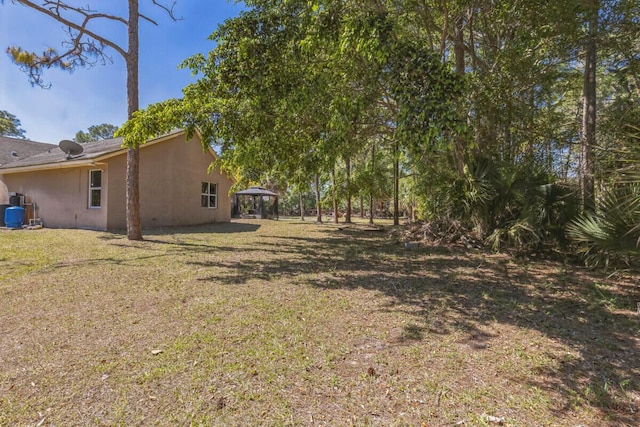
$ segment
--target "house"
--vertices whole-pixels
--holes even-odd
[[[7,193],[23,194],[27,219],[40,218],[46,228],[81,228],[105,230],[126,228],[126,148],[122,148],[122,138],[116,138],[82,144],[83,150],[80,154],[70,155],[57,146],[27,157],[0,165],[0,186]],[[218,169],[209,171],[209,167],[216,157],[212,149],[203,150],[200,138],[197,132],[188,142],[184,131],[176,131],[149,141],[140,147],[140,170],[139,181],[141,222],[144,227],[191,225],[230,221],[231,205],[229,193],[233,181]]]
[[[0,136],[0,167],[16,161],[21,160],[39,153],[47,151],[56,148],[56,145],[43,143],[22,139]],[[0,204],[5,204],[9,203],[9,194],[7,188],[0,181]],[[0,223],[2,223],[2,219],[0,217]]]

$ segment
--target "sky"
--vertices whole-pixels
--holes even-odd
[[[10,46],[19,46],[26,50],[40,52],[50,46],[62,51],[66,34],[64,26],[32,9],[5,0],[0,6],[0,109],[17,116],[29,140],[56,144],[63,139],[73,139],[79,130],[86,131],[89,126],[105,123],[119,126],[126,121],[127,110],[126,95],[126,72],[123,58],[115,51],[109,49],[108,53],[114,62],[86,69],[78,68],[72,73],[51,69],[44,71],[44,81],[52,84],[48,90],[30,84],[27,76],[11,61],[5,49]],[[139,76],[140,108],[168,99],[181,97],[181,89],[195,80],[190,70],[177,68],[183,60],[196,53],[207,53],[215,47],[214,43],[206,38],[225,20],[238,15],[243,6],[232,0],[177,0],[174,14],[182,20],[174,22],[161,10],[153,6],[150,0],[140,0],[141,12],[157,21],[158,27],[142,19],[140,23],[140,59]],[[108,12],[126,15],[126,0],[69,0],[70,4],[89,5],[95,8],[108,7]],[[126,48],[126,28],[122,25],[109,24],[94,27],[104,36],[117,41]]]

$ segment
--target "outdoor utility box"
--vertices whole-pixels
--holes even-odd
[[[9,204],[12,206],[18,206],[20,207],[24,205],[24,195],[23,195],[19,193],[12,193],[10,196],[9,200]]]
[[[17,206],[12,206],[5,209],[4,221],[7,228],[21,228],[24,222],[24,218],[25,212],[24,208]]]

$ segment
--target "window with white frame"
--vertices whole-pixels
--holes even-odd
[[[102,174],[102,170],[90,170],[89,175],[89,208],[100,208],[101,206]]]
[[[208,182],[201,182],[201,207],[206,208],[217,208],[217,184]]]

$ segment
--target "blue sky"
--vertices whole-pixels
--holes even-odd
[[[50,90],[31,86],[26,75],[11,61],[5,51],[8,46],[20,46],[30,51],[41,52],[49,46],[62,49],[61,43],[66,35],[63,26],[52,19],[33,10],[6,0],[0,7],[0,110],[5,110],[19,118],[28,139],[56,144],[63,139],[72,139],[79,130],[85,130],[92,125],[107,123],[119,126],[126,120],[125,62],[116,51],[108,50],[113,63],[75,71],[70,73],[52,69],[45,71],[44,80],[51,83]],[[155,19],[160,25],[155,26],[145,21],[140,22],[140,107],[170,98],[181,97],[181,89],[194,80],[189,70],[179,70],[178,66],[184,59],[198,52],[207,53],[214,47],[214,43],[206,38],[226,19],[238,15],[242,6],[228,0],[177,0],[175,14],[184,19],[177,22],[171,21],[166,14],[152,5],[150,0],[140,0],[141,11]],[[126,47],[126,28],[121,25],[99,28],[106,36],[118,40]],[[109,7],[123,7],[127,0],[88,0],[76,1],[70,0],[72,4],[90,5],[96,9],[105,4]]]

